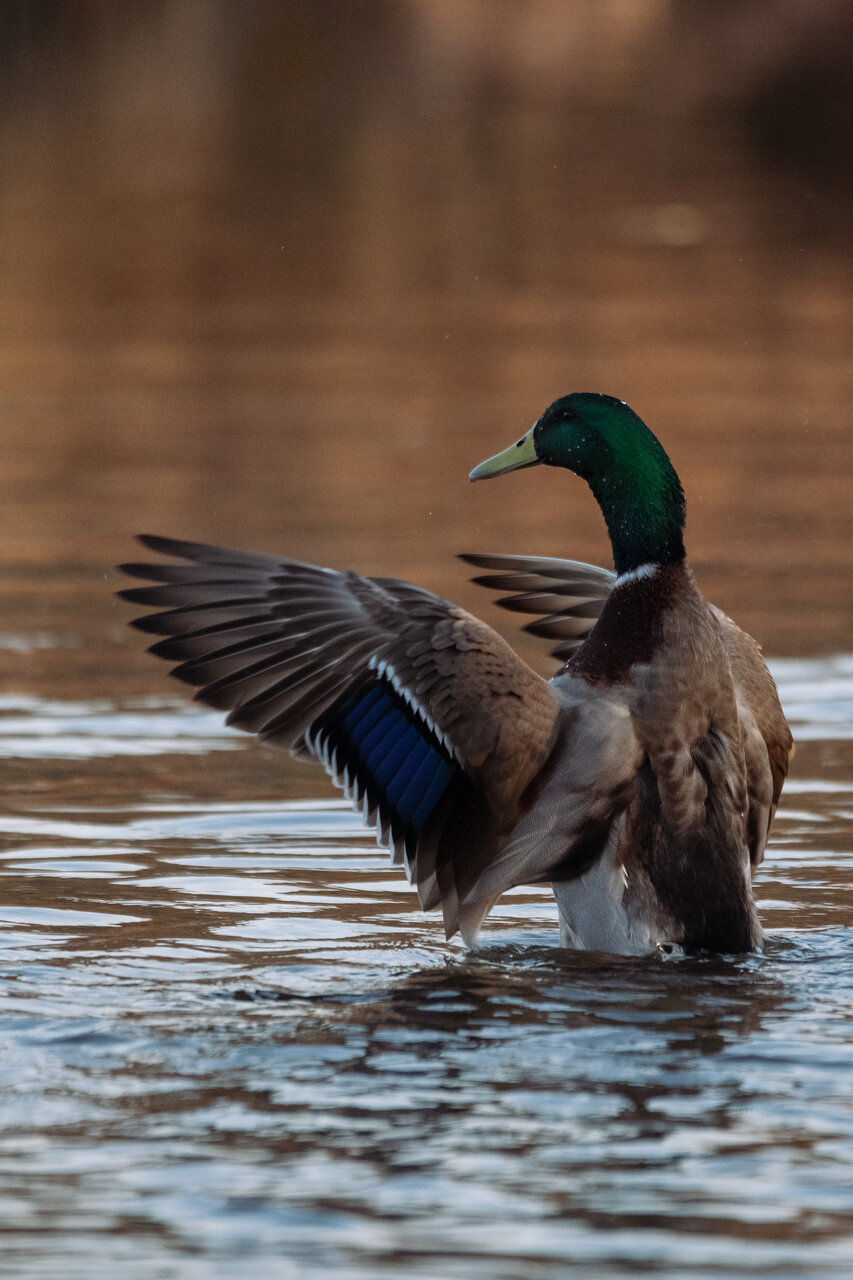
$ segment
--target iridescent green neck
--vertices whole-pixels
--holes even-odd
[[[660,457],[650,454],[645,458],[643,467],[615,465],[605,474],[591,474],[587,478],[604,516],[611,542],[615,570],[620,575],[647,564],[667,564],[684,558],[684,497],[677,474],[657,441],[652,436]]]
[[[553,404],[534,429],[539,458],[548,464],[567,467],[587,481],[602,510],[611,540],[615,569],[620,576],[647,564],[667,564],[684,558],[684,497],[679,478],[657,438],[625,403],[608,396],[578,393]]]

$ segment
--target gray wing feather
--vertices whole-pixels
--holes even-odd
[[[554,657],[565,659],[579,646],[593,628],[617,578],[611,571],[586,563],[547,557],[464,553],[460,558],[467,563],[490,571],[474,578],[474,582],[492,589],[511,593],[494,602],[509,611],[542,615],[522,628],[532,634],[560,641],[550,650]]]

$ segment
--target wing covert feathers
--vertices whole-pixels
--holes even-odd
[[[746,762],[748,801],[748,836],[751,861],[754,867],[761,862],[770,828],[794,751],[793,738],[780,703],[776,687],[757,642],[717,607],[711,606],[721,626],[732,674],[743,736]]]
[[[344,789],[416,885],[423,907],[442,905],[448,937],[460,927],[460,907],[523,814],[528,790],[551,752],[559,706],[551,687],[528,667],[491,628],[450,603],[408,583],[362,577],[289,560],[156,537],[142,537],[143,545],[185,563],[123,565],[124,572],[156,584],[121,592],[127,600],[156,609],[133,623],[141,630],[162,637],[151,651],[173,663],[175,677],[196,687],[196,699],[228,712],[228,723],[323,764],[334,781]],[[468,941],[477,934],[477,908],[461,920]]]

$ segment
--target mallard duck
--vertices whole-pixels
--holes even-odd
[[[526,629],[557,641],[552,653],[564,663],[550,681],[533,672],[494,630],[459,607],[407,582],[160,537],[141,537],[144,546],[185,563],[128,564],[124,572],[160,584],[121,592],[126,599],[163,610],[134,621],[140,630],[164,636],[150,651],[177,664],[172,674],[197,688],[196,699],[229,712],[227,722],[324,766],[414,883],[423,910],[441,906],[447,938],[458,932],[473,947],[485,915],[504,892],[517,884],[552,884],[565,946],[622,954],[643,954],[658,948],[740,953],[759,947],[762,935],[752,895],[751,871],[761,860],[793,747],[773,681],[756,643],[700,594],[684,558],[684,491],[658,438],[625,403],[606,394],[576,393],[556,400],[520,439],[470,472],[475,482],[539,464],[566,468],[589,483],[610,534],[615,572],[574,561],[525,556],[467,555],[461,558],[489,572],[474,581],[507,593],[499,604],[537,617]]]

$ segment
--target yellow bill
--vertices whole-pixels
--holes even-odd
[[[495,477],[519,469],[539,464],[541,460],[537,455],[533,438],[534,428],[532,428],[513,445],[481,463],[470,472],[469,479],[473,481]]]

